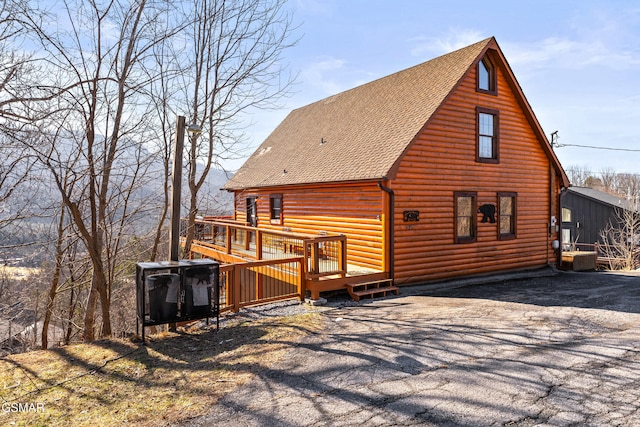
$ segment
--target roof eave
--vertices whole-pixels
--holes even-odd
[[[352,185],[360,183],[375,183],[387,180],[387,176],[383,176],[379,177],[374,177],[359,179],[348,180],[330,181],[302,182],[304,183],[290,183],[268,184],[255,186],[237,187],[231,187],[223,186],[222,189],[229,192],[246,191],[255,191],[269,189],[297,188],[318,187],[320,186],[325,187],[329,185],[339,186],[340,185]]]

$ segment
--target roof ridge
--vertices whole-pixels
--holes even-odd
[[[495,41],[495,37],[492,36],[485,39],[444,54],[437,56],[401,70],[399,70],[360,84],[351,88],[347,89],[341,91],[323,98],[301,106],[293,109],[292,112],[306,107],[312,105],[326,101],[344,94],[362,89],[364,87],[377,83],[386,79],[413,71],[435,61],[442,60],[460,54],[464,51],[470,50],[474,50],[480,45],[488,45],[491,41]]]

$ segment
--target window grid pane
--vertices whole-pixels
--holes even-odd
[[[479,113],[478,117],[479,123],[478,129],[479,135],[478,148],[479,154],[478,152],[479,157],[492,159],[495,158],[494,147],[495,138],[494,116],[491,114],[483,113]]]
[[[459,217],[458,220],[457,231],[458,237],[470,237],[472,236],[471,229],[471,223],[470,218],[466,217]]]
[[[479,113],[480,121],[480,134],[486,136],[493,136],[494,134],[493,115],[484,113]]]
[[[500,233],[503,234],[513,234],[511,218],[511,216],[501,216],[500,221]]]
[[[472,219],[473,211],[473,198],[466,196],[462,196],[457,198],[457,234],[458,238],[468,238],[473,237],[473,232],[472,228],[473,224],[473,217]]]
[[[479,153],[480,157],[485,158],[493,158],[493,141],[491,137],[481,136],[480,135],[479,144]]]
[[[472,202],[471,197],[459,197],[458,200],[458,215],[461,216],[471,216]]]
[[[479,64],[478,70],[479,74],[479,87],[481,90],[485,90],[489,91],[490,89],[490,75],[486,65],[483,60]]]
[[[515,235],[515,198],[511,196],[501,196],[499,199],[499,211],[500,235]]]

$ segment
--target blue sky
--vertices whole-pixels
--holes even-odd
[[[284,59],[298,76],[294,95],[284,101],[282,110],[257,113],[252,117],[253,125],[245,130],[253,147],[258,146],[291,110],[339,92],[404,69],[491,36],[495,36],[547,136],[557,129],[561,146],[555,150],[564,167],[579,166],[597,172],[607,168],[622,172],[640,173],[640,4],[634,1],[566,0],[519,0],[482,2],[461,0],[438,1],[396,0],[290,0],[300,39],[299,44],[285,52]],[[576,147],[571,145],[605,147],[609,150]]]

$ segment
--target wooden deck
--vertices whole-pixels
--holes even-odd
[[[310,292],[312,299],[318,299],[321,292],[341,290],[352,284],[389,280],[388,273],[368,267],[347,263],[347,244],[346,237],[342,235],[329,235],[315,236],[259,229],[231,221],[204,220],[197,223],[195,237],[191,247],[191,257],[205,257],[217,260],[226,264],[240,264],[255,261],[266,261],[271,260],[275,263],[285,259],[302,258],[302,278],[296,278],[298,273],[294,272],[290,277]]]
[[[630,269],[634,270],[640,268],[640,247],[635,247],[627,253],[622,253],[614,246],[608,248],[601,244],[595,243],[596,244],[574,243],[564,250],[562,255],[563,261],[567,261],[569,267],[573,267],[572,258],[570,261],[571,254],[590,253],[595,253],[596,257],[596,269],[605,270],[621,270]]]

